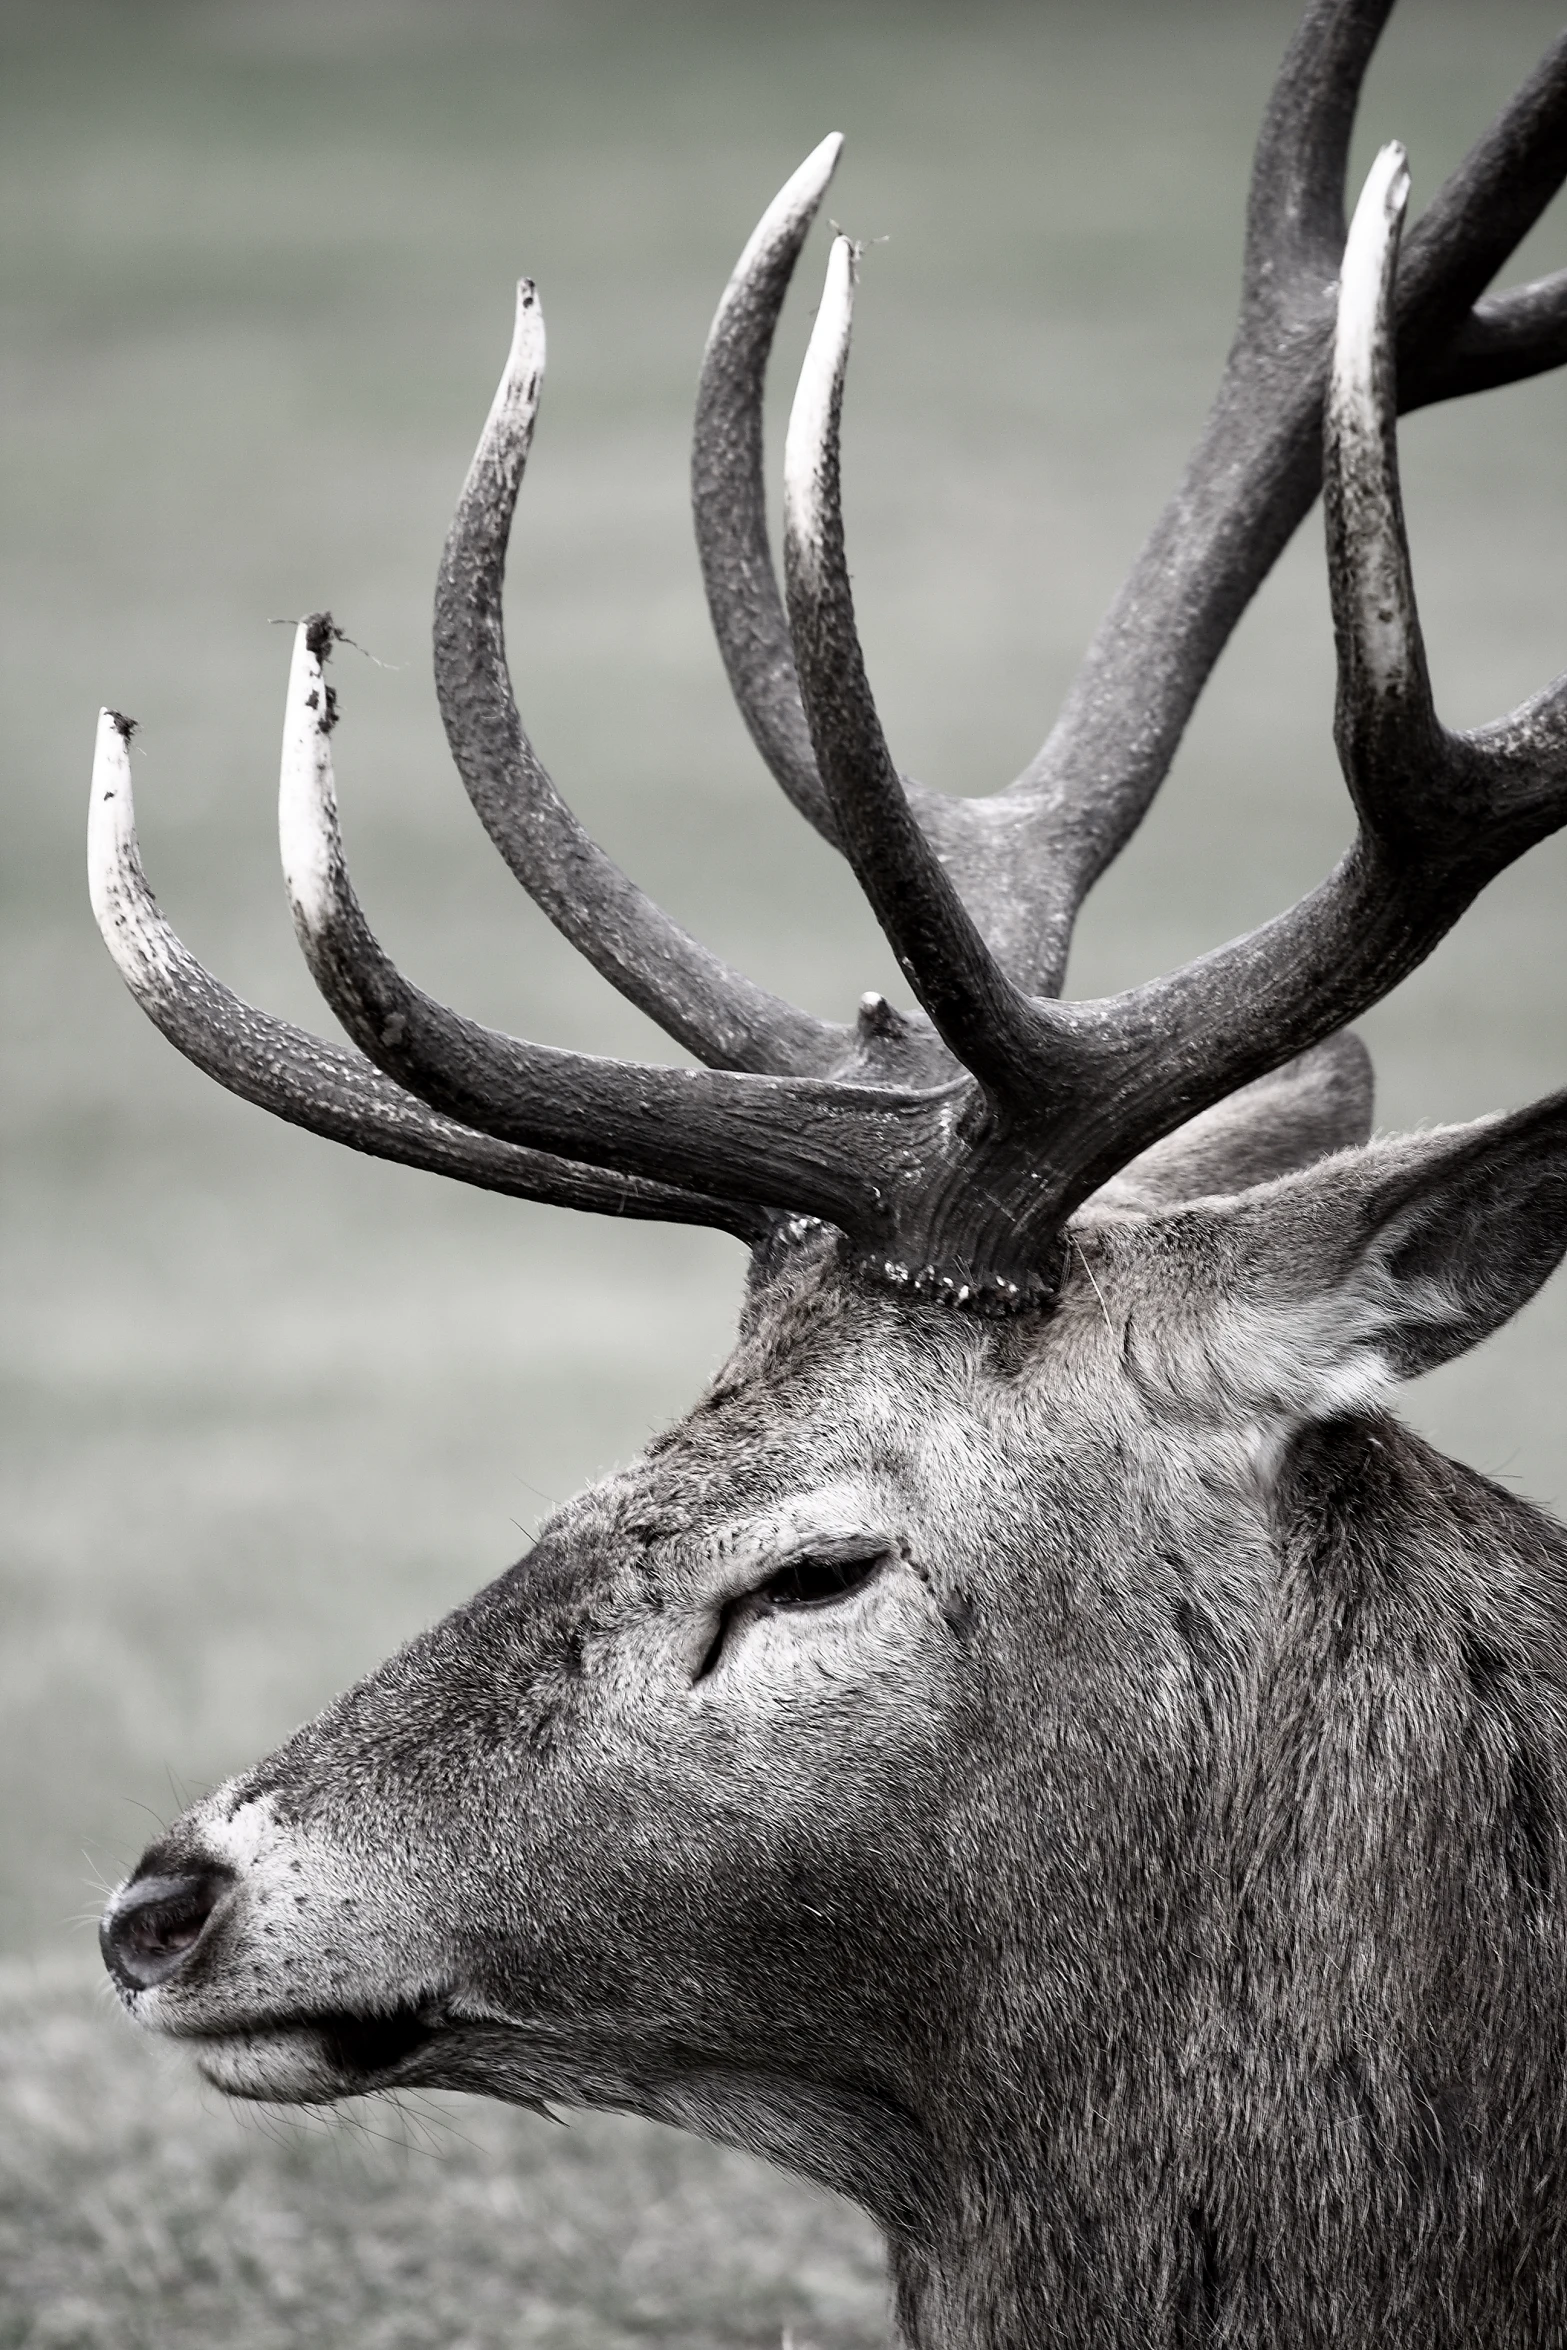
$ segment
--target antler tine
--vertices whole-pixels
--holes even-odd
[[[1400,366],[1415,390],[1424,368],[1432,362],[1567,177],[1567,35],[1559,35],[1491,125],[1439,189],[1405,241],[1399,276],[1398,321]]]
[[[718,1068],[817,1072],[841,1060],[850,1041],[846,1030],[811,1017],[737,973],[691,938],[616,866],[568,809],[529,741],[516,706],[505,650],[502,591],[509,533],[536,418],[546,356],[543,318],[532,283],[518,286],[514,335],[507,363],[460,498],[438,576],[434,629],[436,685],[451,752],[477,814],[513,874],[565,936],[612,984],[697,1057]]]
[[[1359,93],[1373,52],[1395,0],[1317,0],[1306,12],[1280,64],[1259,133],[1248,198],[1243,283],[1243,310],[1287,310],[1297,302],[1304,274],[1335,274],[1345,236],[1345,174]]]
[[[767,1216],[743,1203],[720,1201],[506,1144],[444,1118],[382,1076],[371,1063],[249,1006],[198,963],[164,918],[146,881],[136,836],[129,754],[132,723],[113,710],[100,712],[89,815],[89,886],[95,918],[122,976],[142,1010],[188,1060],[237,1096],[303,1128],[353,1149],[506,1195],[618,1216],[719,1226],[754,1247],[766,1236]]]
[[[816,148],[768,207],[736,265],[711,327],[699,385],[692,453],[693,511],[711,618],[737,706],[765,762],[792,802],[830,845],[843,848],[838,817],[818,767],[769,543],[763,473],[763,392],[766,366],[785,292],[843,142],[835,133]],[[1007,871],[1018,832],[1014,810],[997,799],[987,803],[956,801],[904,774],[901,787],[916,822],[960,883],[966,899],[1004,952],[1010,944],[1009,899],[994,877]],[[920,1023],[901,1023],[904,1046],[932,1065],[938,1057]],[[1037,904],[1026,919],[1037,928]]]
[[[1445,764],[1445,737],[1436,716],[1418,616],[1398,476],[1393,344],[1390,329],[1394,276],[1410,182],[1404,148],[1395,142],[1381,149],[1368,175],[1344,253],[1337,324],[1325,416],[1325,494],[1329,577],[1338,657],[1338,694],[1335,733],[1346,778],[1365,829],[1384,836],[1390,823],[1389,788],[1400,777],[1419,787]],[[1433,814],[1430,789],[1420,789],[1420,804],[1406,812],[1417,826]]]
[[[818,772],[798,688],[793,650],[772,564],[766,512],[762,411],[765,372],[781,308],[801,250],[842,152],[841,133],[823,139],[774,197],[742,252],[713,319],[702,362],[694,422],[691,473],[693,510],[698,550],[713,629],[738,708],[762,757],[790,800],[824,838],[839,846],[836,817]]]
[[[1478,301],[1440,358],[1420,369],[1415,384],[1399,403],[1404,412],[1442,400],[1496,388],[1567,363],[1567,269]]]
[[[499,1138],[687,1188],[832,1221],[863,1246],[885,1245],[897,1182],[914,1178],[940,1148],[950,1110],[944,1096],[792,1078],[622,1063],[522,1042],[468,1020],[427,996],[399,973],[368,928],[346,872],[338,829],[329,740],[332,719],[320,668],[331,625],[320,615],[298,631],[290,680],[280,795],[280,839],[297,932],[315,981],[352,1038],[382,1071],[449,1116]]]
[[[1409,180],[1403,150],[1395,142],[1382,150],[1367,177],[1346,248],[1325,423],[1325,480],[1329,575],[1340,668],[1335,738],[1365,836],[1378,847],[1400,894],[1417,892],[1453,869],[1470,897],[1508,862],[1567,819],[1567,677],[1512,715],[1469,735],[1447,733],[1435,712],[1420,628],[1399,487],[1394,376],[1393,283]]]
[[[1000,970],[911,809],[886,745],[869,687],[855,624],[841,516],[839,433],[858,249],[841,235],[831,249],[825,286],[789,420],[785,467],[785,567],[789,614],[801,686],[820,772],[835,811],[840,839],[902,968],[947,1045],[997,1103],[1013,1096],[1023,1067],[1037,1060],[1041,1042],[1035,1010]]]

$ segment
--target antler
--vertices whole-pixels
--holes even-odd
[[[1387,0],[1320,0],[1287,58],[1258,150],[1241,327],[1210,423],[1180,493],[1142,555],[1039,762],[991,803],[944,803],[899,779],[878,721],[856,633],[839,506],[839,428],[857,252],[839,238],[789,426],[786,470],[787,634],[770,567],[759,473],[761,377],[782,291],[838,151],[826,141],[783,191],[743,255],[708,343],[694,467],[699,540],[724,656],[755,737],[799,804],[847,853],[931,1025],[867,997],[855,1032],[810,1020],[727,970],[668,921],[584,835],[531,751],[512,700],[499,618],[506,539],[537,403],[543,330],[525,284],[512,353],[449,540],[437,605],[437,675],[454,755],[492,838],[537,900],[615,983],[710,1065],[659,1069],[556,1051],[466,1021],[403,978],[372,937],[343,865],[330,756],[329,615],[301,625],[286,712],[280,827],[296,926],[318,985],[387,1086],[359,1062],[250,1011],[199,969],[157,917],[134,855],[122,721],[104,735],[97,843],[99,917],[141,1001],[183,1051],[248,1098],[362,1147],[535,1196],[714,1223],[755,1242],[800,1214],[833,1223],[880,1276],[990,1311],[1049,1298],[1065,1218],[1104,1179],[1179,1124],[1343,1026],[1414,966],[1494,873],[1567,817],[1567,683],[1490,728],[1452,736],[1436,720],[1419,637],[1397,484],[1395,333],[1419,398],[1548,364],[1564,340],[1562,279],[1473,307],[1475,296],[1567,166],[1567,42],[1562,43],[1441,193],[1414,237],[1395,315],[1395,262],[1408,181],[1399,149],[1378,157],[1344,251],[1327,411],[1328,535],[1341,678],[1337,738],[1361,831],[1326,883],[1287,914],[1165,979],[1096,1004],[1054,1000],[1072,915],[1090,882],[1141,817],[1219,644],[1314,493],[1323,374],[1322,285],[1340,255],[1339,192],[1354,100]],[[1010,840],[1020,863],[1004,885],[999,857]]]

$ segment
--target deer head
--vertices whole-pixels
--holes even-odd
[[[1567,819],[1567,683],[1474,734],[1443,728],[1428,683],[1398,494],[1396,411],[1521,377],[1567,357],[1567,275],[1492,298],[1483,291],[1567,171],[1567,40],[1560,43],[1399,244],[1409,178],[1397,146],[1377,157],[1345,241],[1342,182],[1356,93],[1390,0],[1315,0],[1282,67],[1256,155],[1240,323],[1211,418],[1041,753],[994,798],[955,802],[897,773],[861,662],[839,516],[837,449],[857,250],[837,238],[786,441],[785,606],[770,563],[762,484],[762,376],[787,283],[839,152],[825,140],[765,213],[719,306],[701,375],[693,474],[698,541],[722,657],[758,749],[801,812],[850,860],[918,1002],[822,1023],[727,970],[658,911],[577,826],[521,728],[501,637],[501,575],[544,367],[532,285],[440,568],[436,676],[452,754],[487,831],[522,884],[591,961],[702,1064],[696,1071],[594,1060],[494,1033],[431,999],[378,946],[346,876],[334,809],[329,614],[300,626],[285,716],[280,833],[300,943],[353,1052],[244,1006],[193,960],[157,912],[135,850],[125,718],[102,716],[91,820],[94,906],[127,983],[171,1041],[232,1091],[348,1145],[527,1198],[722,1227],[752,1251],[737,1350],[688,1420],[550,1521],[528,1557],[162,1837],[108,1908],[104,1949],[125,2004],[236,2096],[312,2101],[410,2082],[630,2108],[748,2145],[861,2198],[890,2234],[905,2334],[919,2344],[1369,2338],[1546,2340],[1567,2318],[1546,2257],[1567,2191],[1559,1783],[1567,1786],[1567,1544],[1541,1519],[1431,1455],[1380,1415],[1392,1384],[1467,1348],[1522,1304],[1567,1248],[1567,1095],[1463,1129],[1370,1144],[1370,1069],[1345,1025],[1412,970],[1495,873]],[[1359,828],[1342,862],[1295,908],[1177,973],[1099,1003],[1060,997],[1074,914],[1148,809],[1208,670],[1322,482],[1339,661],[1337,741]]]

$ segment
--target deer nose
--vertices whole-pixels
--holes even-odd
[[[112,1903],[100,1926],[100,1943],[108,1970],[126,1987],[138,1991],[160,1985],[176,1973],[199,1946],[220,1896],[229,1880],[227,1872],[207,1869],[183,1875],[152,1875],[132,1881]]]

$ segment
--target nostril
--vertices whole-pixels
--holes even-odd
[[[228,1878],[226,1872],[208,1870],[181,1876],[152,1876],[132,1882],[118,1898],[100,1926],[100,1941],[108,1969],[131,1989],[149,1989],[173,1976],[199,1943]]]

